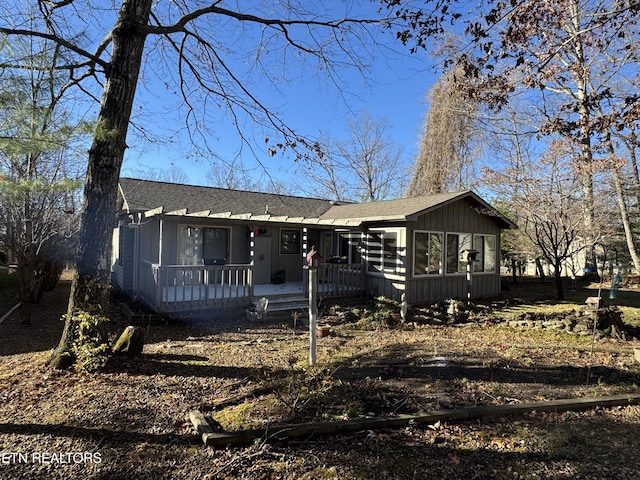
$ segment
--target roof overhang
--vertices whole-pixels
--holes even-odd
[[[465,191],[460,196],[454,197],[445,201],[413,213],[405,217],[406,221],[415,220],[420,216],[434,210],[439,209],[446,205],[459,201],[463,199],[467,199],[476,206],[470,207],[470,208],[474,209],[477,213],[495,218],[501,229],[518,229],[517,225],[507,217],[502,214],[478,195],[471,191]]]
[[[361,219],[323,219],[316,217],[291,217],[278,215],[262,214],[257,215],[250,213],[214,212],[209,210],[194,212],[190,212],[186,209],[171,211],[164,211],[163,207],[157,207],[143,212],[144,218],[159,217],[179,217],[187,219],[197,218],[200,219],[224,219],[232,221],[283,224],[311,225],[322,226],[320,225],[343,227],[357,227],[364,221]]]

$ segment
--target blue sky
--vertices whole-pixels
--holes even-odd
[[[435,75],[423,67],[427,60],[413,57],[382,61],[373,70],[374,81],[365,82],[356,71],[350,76],[348,98],[344,99],[335,89],[314,84],[285,86],[286,96],[279,101],[280,109],[288,124],[302,134],[315,137],[325,133],[337,139],[346,137],[348,120],[367,110],[373,118],[385,118],[388,122],[387,133],[397,146],[402,146],[407,162],[413,162],[427,108],[425,96],[435,79]],[[188,159],[185,154],[190,148],[188,138],[181,136],[175,147],[161,146],[139,149],[134,145],[127,151],[123,168],[123,174],[132,169],[155,168],[168,169],[172,164],[180,167],[188,176],[191,183],[206,184],[205,176],[210,166],[206,158]],[[216,127],[218,137],[209,139],[220,157],[230,162],[238,155],[240,147],[236,132],[225,114],[221,111],[220,120]],[[262,155],[264,164],[285,176],[296,166],[292,156],[278,154],[274,157],[267,156],[262,133],[254,133],[254,146]],[[241,156],[244,163],[249,166],[254,164],[254,160],[249,152],[243,149]],[[249,133],[254,127],[247,123],[246,129]],[[177,121],[181,119],[168,118]]]
[[[432,63],[424,52],[411,55],[391,34],[380,38],[389,49],[379,51],[370,59],[371,69],[362,74],[354,69],[343,69],[339,71],[344,86],[341,90],[315,71],[286,72],[285,80],[274,82],[255,80],[249,83],[254,94],[281,113],[287,125],[306,137],[315,138],[325,134],[334,139],[346,138],[348,121],[362,112],[368,112],[372,118],[383,118],[388,121],[387,134],[397,147],[402,146],[407,166],[413,163],[426,110],[425,96],[436,78],[431,67]],[[193,184],[208,184],[206,175],[215,159],[191,154],[192,149],[184,131],[176,136],[171,132],[181,128],[184,121],[179,114],[168,114],[176,100],[170,100],[163,92],[161,82],[149,84],[145,82],[137,92],[138,112],[142,112],[142,124],[166,137],[170,136],[172,141],[167,143],[149,143],[129,141],[130,148],[126,153],[122,171],[124,176],[142,170],[167,170],[173,165],[179,166]],[[206,140],[219,158],[227,162],[240,158],[244,166],[249,169],[261,162],[276,179],[286,180],[295,174],[297,166],[291,155],[277,153],[274,157],[267,156],[264,132],[249,122],[243,124],[243,131],[249,140],[251,148],[241,144],[228,116],[223,108],[213,117],[208,117],[216,132]],[[262,175],[261,166],[254,170],[256,176]]]

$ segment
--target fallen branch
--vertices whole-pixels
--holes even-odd
[[[251,443],[257,439],[278,440],[319,435],[338,434],[357,431],[404,427],[410,424],[434,424],[439,421],[472,419],[496,416],[518,415],[535,411],[548,412],[580,411],[600,407],[605,408],[640,404],[640,394],[623,394],[614,396],[587,398],[567,399],[507,405],[493,405],[441,411],[420,415],[400,415],[389,417],[371,417],[339,422],[324,422],[283,426],[236,432],[214,432],[200,411],[189,412],[189,418],[206,445],[217,447]]]
[[[11,314],[21,306],[21,303],[17,303],[19,304],[14,305],[9,311],[0,318],[0,324],[4,322]]]

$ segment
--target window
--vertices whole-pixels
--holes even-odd
[[[443,273],[443,233],[433,232],[416,231],[414,234],[414,269],[413,276],[432,275],[438,275]]]
[[[202,228],[185,226],[181,226],[179,233],[179,265],[196,265],[202,263]]]
[[[361,259],[361,232],[346,232],[339,234],[338,253],[339,256],[346,259],[347,263],[360,263]]]
[[[474,247],[478,252],[477,261],[474,266],[474,272],[480,272],[493,273],[496,269],[496,262],[497,258],[496,251],[496,235],[474,235]]]
[[[472,243],[471,238],[472,240],[471,234],[462,233],[464,234],[449,233],[447,234],[446,255],[446,273],[449,274],[466,273],[466,263],[462,261],[462,251],[471,249]]]
[[[225,228],[204,228],[203,237],[203,259],[205,264],[213,265],[214,264],[223,264],[227,263],[227,259],[229,230]]]
[[[280,254],[294,254],[301,255],[301,231],[299,230],[282,229],[280,237]]]
[[[215,228],[201,227],[181,226],[179,230],[179,265],[220,264],[226,263],[229,243],[229,230],[226,228]]]
[[[368,235],[368,270],[372,272],[384,273],[383,272],[395,273],[397,268],[398,240],[398,232],[381,231],[379,232],[370,232]]]

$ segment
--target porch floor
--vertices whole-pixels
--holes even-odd
[[[303,295],[304,291],[302,281],[290,281],[280,284],[258,284],[254,286],[254,297],[258,298],[281,295]]]

